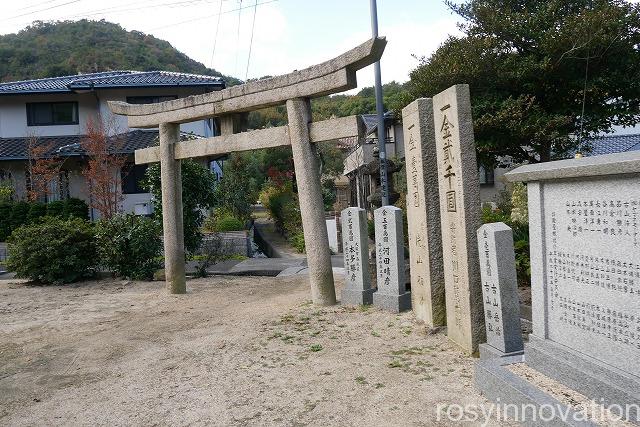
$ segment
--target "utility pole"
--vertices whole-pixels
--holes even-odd
[[[375,78],[375,91],[376,99],[378,146],[379,150],[380,172],[381,202],[382,206],[389,206],[389,190],[387,169],[386,148],[386,140],[384,120],[384,110],[381,77],[381,71],[380,60],[374,64]],[[377,0],[370,0],[371,18],[372,36],[374,39],[378,37]]]

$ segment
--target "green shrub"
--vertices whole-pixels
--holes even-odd
[[[515,259],[518,282],[520,286],[529,286],[531,273],[529,242],[529,233],[528,224],[517,221],[513,221],[513,212],[510,200],[508,203],[503,203],[500,208],[493,209],[489,203],[482,206],[482,220],[484,224],[489,223],[502,222],[511,227],[513,232]],[[518,219],[523,217],[519,214]],[[520,189],[515,191],[522,191]],[[526,204],[524,208],[526,211]]]
[[[373,241],[375,241],[375,223],[373,220],[369,219],[367,221],[367,231],[369,238]]]
[[[241,220],[232,216],[224,216],[216,220],[215,227],[215,231],[219,232],[234,231],[240,231],[245,229],[245,223]]]
[[[161,230],[157,222],[151,219],[128,214],[115,216],[111,219],[99,221],[96,225],[96,234],[100,263],[120,276],[136,280],[152,279],[154,273],[159,267],[158,261],[162,248],[162,242],[160,236]]]
[[[204,230],[208,232],[217,232],[238,231],[246,230],[246,222],[237,217],[228,210],[224,208],[218,208],[209,216],[205,220],[203,224]]]
[[[4,184],[0,181],[0,203],[4,203],[12,201],[12,200],[14,196],[14,190],[12,186]]]
[[[59,201],[54,201],[50,202],[46,205],[47,209],[47,216],[60,218],[64,218],[65,201],[63,200],[57,200]]]
[[[293,191],[292,181],[277,184],[273,182],[266,183],[264,188],[260,195],[260,199],[274,221],[277,228],[280,232],[286,236],[291,245],[295,247],[300,252],[304,252],[305,248],[304,237],[300,210],[297,196]]]
[[[9,238],[8,243],[9,256],[6,267],[11,271],[16,272],[17,277],[30,279],[44,283],[68,283],[90,276],[94,273],[96,262],[96,251],[95,238],[92,225],[86,221],[78,219],[65,219],[45,217],[36,223],[22,226],[15,230]]]
[[[11,233],[12,229],[11,224],[11,220],[10,216],[13,205],[13,203],[0,203],[0,242],[4,242],[8,238]]]
[[[29,211],[27,217],[27,222],[32,223],[36,222],[42,217],[46,215],[47,211],[47,206],[42,203],[31,203]]]
[[[69,198],[64,201],[63,214],[64,218],[74,217],[82,219],[89,219],[89,208],[86,202],[80,199],[74,198]]]
[[[288,240],[293,247],[300,253],[304,253],[306,248],[305,245],[304,232],[300,231],[289,236]]]
[[[204,211],[215,207],[218,202],[215,197],[216,177],[207,167],[193,160],[183,160],[181,164],[182,174],[182,189],[184,240],[186,251],[192,254],[197,252],[200,247],[202,239],[201,229],[205,219]],[[160,181],[160,167],[158,163],[150,166],[147,170],[143,184],[154,197],[154,219],[162,225],[162,197]]]
[[[27,219],[30,208],[30,204],[27,202],[17,202],[13,204],[10,214],[10,225],[12,231],[27,223]]]

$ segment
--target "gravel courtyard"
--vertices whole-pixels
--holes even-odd
[[[436,408],[453,404],[481,404],[486,402],[473,387],[473,359],[464,357],[442,334],[428,334],[406,313],[398,316],[371,308],[313,307],[308,299],[308,285],[304,278],[215,277],[188,281],[188,295],[170,296],[158,282],[95,281],[75,285],[39,287],[0,279],[0,425],[367,425],[452,425],[444,417],[438,422]]]

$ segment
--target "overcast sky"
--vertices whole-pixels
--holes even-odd
[[[3,12],[0,18],[0,33],[4,34],[18,32],[35,20],[102,19],[118,23],[128,30],[138,30],[168,41],[175,47],[192,58],[223,73],[243,79],[282,74],[309,66],[333,57],[367,40],[370,36],[370,23],[369,0],[258,0],[258,6],[254,8],[254,0],[24,0],[3,3]],[[455,18],[441,0],[378,0],[380,31],[389,41],[382,62],[383,81],[407,81],[409,72],[418,64],[412,56],[430,55],[449,34],[458,34]],[[373,71],[370,67],[358,73],[359,87],[373,85]],[[247,64],[253,27],[253,43],[247,75]]]

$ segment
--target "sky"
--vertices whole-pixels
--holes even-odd
[[[0,34],[16,33],[35,20],[49,21],[54,20],[102,19],[120,24],[126,29],[144,32],[165,40],[190,57],[225,74],[244,79],[283,74],[310,66],[334,57],[362,43],[371,37],[370,0],[256,0],[231,0],[24,0],[3,3],[3,13],[0,19]],[[450,35],[460,34],[456,26],[457,17],[450,12],[442,0],[378,0],[379,31],[381,36],[387,36],[388,44],[381,63],[383,82],[397,81],[402,82],[409,80],[409,72],[417,66],[418,60],[414,57],[428,56]],[[372,86],[374,79],[372,66],[358,72],[359,87]]]

